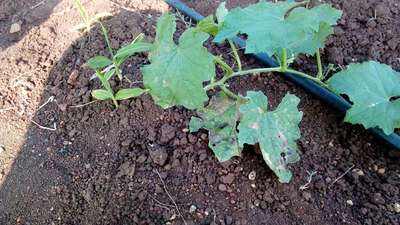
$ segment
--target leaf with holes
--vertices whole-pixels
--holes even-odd
[[[300,159],[297,149],[296,141],[300,138],[299,124],[303,114],[296,108],[300,100],[295,95],[287,94],[279,105],[275,111],[268,111],[268,98],[261,92],[248,91],[247,94],[248,102],[239,107],[242,114],[242,118],[238,127],[239,131],[239,141],[240,145],[247,144],[254,144],[259,143],[264,160],[279,178],[280,181],[286,183],[291,180],[292,174],[286,165],[296,162]]]
[[[353,103],[353,105],[346,113],[345,121],[355,124],[361,124],[366,128],[380,127],[387,135],[392,134],[395,128],[400,128],[400,73],[393,70],[388,66],[374,61],[371,61],[360,64],[350,64],[347,69],[336,74],[331,78],[327,82],[330,88],[339,94],[346,94]]]
[[[314,54],[320,48],[324,46],[324,42],[327,36],[333,32],[332,25],[335,25],[342,13],[338,10],[326,4],[323,4],[314,8],[308,9],[300,6],[295,2],[280,2],[276,3],[261,1],[259,3],[251,5],[243,9],[237,8],[230,11],[224,18],[223,26],[213,41],[218,42],[222,42],[223,40],[231,38],[240,33],[249,35],[246,42],[246,53],[255,53],[266,52],[272,55],[280,55],[283,48],[286,48],[291,55],[297,55],[301,53]]]
[[[209,134],[209,146],[213,151],[219,161],[226,161],[235,156],[240,156],[242,149],[238,143],[238,134],[236,130],[237,122],[239,118],[238,103],[230,99],[221,93],[220,95],[214,96],[207,107],[198,111],[201,118],[196,117],[192,117],[189,126],[191,132],[195,132],[201,128],[207,129]]]
[[[168,14],[164,14],[158,19],[156,38],[150,53],[149,58],[151,64],[143,67],[143,78],[145,87],[150,90],[149,92],[156,103],[164,108],[167,108],[176,105],[182,105],[189,109],[201,108],[208,99],[206,92],[203,88],[203,82],[208,81],[215,75],[215,71],[214,56],[207,51],[203,46],[203,42],[209,38],[209,35],[195,28],[190,28],[183,33],[179,39],[179,45],[176,45],[173,40],[173,35],[176,29],[175,16]]]

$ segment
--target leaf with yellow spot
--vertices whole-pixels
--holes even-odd
[[[268,98],[261,92],[248,91],[247,94],[248,102],[244,104],[239,108],[242,115],[241,121],[238,127],[239,131],[239,145],[248,144],[252,145],[259,143],[264,160],[279,178],[280,182],[286,183],[291,180],[292,174],[287,165],[298,161],[300,157],[297,151],[297,146],[296,142],[300,137],[299,124],[303,114],[296,108],[299,102],[299,98],[291,94],[287,94],[277,108],[273,111],[268,111]]]

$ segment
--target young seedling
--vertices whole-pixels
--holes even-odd
[[[99,13],[91,17],[84,6],[80,0],[73,0],[75,6],[79,12],[80,15],[83,22],[77,25],[70,30],[75,31],[80,31],[89,32],[89,29],[90,31],[92,25],[98,22],[102,19],[113,15],[107,12]]]
[[[326,82],[326,75],[333,69],[329,66],[324,74],[320,54],[328,35],[333,34],[333,27],[343,12],[325,4],[312,8],[307,8],[308,2],[281,1],[277,3],[262,1],[245,8],[238,8],[228,11],[223,3],[218,7],[215,20],[213,15],[204,19],[194,28],[186,29],[175,44],[174,37],[176,27],[175,16],[165,13],[158,20],[154,44],[148,44],[139,51],[131,50],[123,58],[128,57],[138,52],[147,51],[150,64],[142,66],[144,92],[149,92],[156,104],[164,108],[179,106],[198,111],[198,117],[192,117],[189,127],[192,133],[205,128],[209,134],[209,146],[221,162],[241,155],[244,144],[259,144],[264,160],[282,182],[290,182],[292,174],[287,165],[300,159],[296,142],[300,137],[299,124],[303,114],[298,110],[299,98],[288,93],[274,111],[268,108],[268,98],[260,91],[248,91],[245,95],[237,94],[230,90],[228,81],[236,77],[270,72],[289,73],[311,80],[339,94],[347,94],[354,104],[346,117],[346,121],[363,124],[367,127],[381,127],[387,134],[400,125],[400,75],[389,67],[375,62],[351,65],[347,70],[337,73]],[[238,34],[247,34],[245,53],[257,53],[266,52],[274,56],[280,63],[279,67],[246,69],[241,62],[237,48],[230,40]],[[90,60],[97,62],[90,67],[97,70],[98,75],[103,84],[104,89],[94,91],[94,97],[101,99],[119,100],[118,93],[114,96],[107,79],[110,75],[103,75],[99,70],[114,63],[114,58],[98,57]],[[222,57],[211,54],[202,44],[214,35],[214,42],[228,41],[237,65],[234,67],[225,62]],[[316,55],[318,74],[314,76],[290,68],[290,63],[300,54]],[[210,99],[206,92],[212,89],[218,93]],[[217,76],[215,67],[220,67],[223,72],[222,76]],[[129,49],[137,49],[140,41],[135,41]],[[355,87],[354,81],[362,85]],[[384,118],[379,114],[387,112]]]
[[[99,70],[96,70],[96,75],[101,82],[103,88],[101,89],[93,90],[92,92],[92,96],[97,99],[100,100],[112,100],[116,108],[117,106],[118,108],[118,100],[123,100],[136,97],[141,95],[147,92],[148,91],[147,89],[135,88],[121,89],[116,93],[114,95],[114,92],[110,84],[109,80],[113,73],[112,69],[104,73]]]

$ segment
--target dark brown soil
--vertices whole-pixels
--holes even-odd
[[[270,99],[271,107],[275,107],[288,91],[301,97],[300,109],[305,113],[301,128],[302,137],[299,142],[302,159],[292,167],[294,178],[290,184],[280,184],[261,158],[249,147],[242,156],[224,164],[218,162],[207,145],[206,132],[191,134],[186,131],[192,112],[179,107],[163,110],[155,105],[149,96],[123,101],[116,111],[110,102],[97,102],[81,107],[76,106],[91,102],[90,90],[100,87],[98,81],[89,79],[93,73],[80,66],[93,55],[107,53],[99,28],[95,26],[88,34],[69,33],[68,29],[80,21],[74,9],[57,15],[70,5],[69,1],[60,1],[50,14],[43,14],[44,18],[14,39],[8,39],[6,48],[0,55],[0,109],[12,109],[0,111],[0,206],[0,224],[184,224],[181,214],[187,224],[258,224],[278,225],[301,224],[400,224],[400,175],[399,154],[358,126],[342,123],[343,116],[294,85],[272,75],[239,78],[231,84],[233,90],[242,93],[248,90],[262,90]],[[345,65],[354,60],[376,59],[399,69],[399,40],[392,44],[390,40],[399,38],[400,5],[396,0],[375,1],[365,0],[350,0],[335,4],[346,12],[335,35],[331,38],[324,55],[325,61]],[[112,45],[115,49],[129,42],[142,31],[150,39],[154,38],[156,17],[169,8],[161,1],[155,0],[114,1],[117,5],[105,0],[87,3],[90,13],[108,11],[115,15],[105,22],[110,31]],[[147,63],[145,55],[137,55],[128,61],[122,70],[132,82],[113,80],[113,87],[141,86],[140,65]],[[191,5],[204,14],[212,12],[218,1],[190,1]],[[0,35],[10,38],[7,27],[13,14],[0,17]],[[301,69],[314,70],[311,59],[303,58],[297,62]],[[227,47],[208,44],[209,49],[216,54],[229,54]],[[243,56],[246,67],[262,66],[252,58]],[[47,127],[57,124],[57,131],[39,129],[31,120]],[[245,5],[250,1],[228,1],[229,6]],[[52,95],[56,100],[40,108]],[[304,188],[311,172],[316,172],[309,184]],[[178,35],[186,24],[179,20]],[[249,179],[249,173],[256,174],[254,181]],[[26,1],[26,7],[31,8],[31,1]]]

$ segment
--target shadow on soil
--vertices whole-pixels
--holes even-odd
[[[32,27],[37,26],[46,21],[53,10],[60,2],[60,0],[17,0],[2,0],[0,3],[0,50],[4,50],[20,40],[30,31]],[[20,28],[12,28],[15,29],[21,29],[19,30],[13,30],[17,32],[10,33],[13,24]]]
[[[82,107],[73,107],[91,102],[90,90],[101,87],[99,81],[89,79],[94,72],[81,68],[82,64],[92,56],[108,54],[100,28],[96,26],[90,32],[74,42],[64,53],[61,59],[51,70],[40,105],[47,101],[51,95],[57,100],[49,103],[35,114],[33,120],[46,127],[52,127],[57,124],[57,131],[42,130],[32,123],[26,134],[26,141],[15,160],[0,189],[0,225],[14,224],[137,224],[147,215],[141,216],[138,204],[143,205],[148,204],[137,199],[144,200],[142,188],[132,176],[135,171],[134,161],[136,153],[149,144],[144,141],[147,135],[143,130],[143,123],[152,123],[163,111],[157,107],[143,105],[143,100],[124,101],[116,111],[110,103],[98,102]],[[153,11],[123,11],[104,22],[109,31],[113,48],[116,49],[129,43],[143,30],[151,34],[155,32],[155,20],[161,12]],[[120,82],[116,79],[111,81],[115,88],[141,86],[134,80],[140,80],[139,66],[147,61],[142,54],[128,60],[122,69],[131,82],[127,81]],[[7,47],[14,40],[7,39],[0,42],[2,48]],[[129,117],[131,109],[136,106],[140,106],[142,110],[133,112],[135,118]],[[50,6],[46,5],[46,16],[51,12]],[[150,215],[154,222],[160,215]],[[51,6],[55,6],[57,1],[51,1]],[[35,25],[45,20],[43,16]],[[141,116],[147,108],[147,116]],[[145,97],[145,101],[150,102],[150,98]],[[24,28],[25,34],[29,28]],[[134,138],[136,142],[129,143]]]

